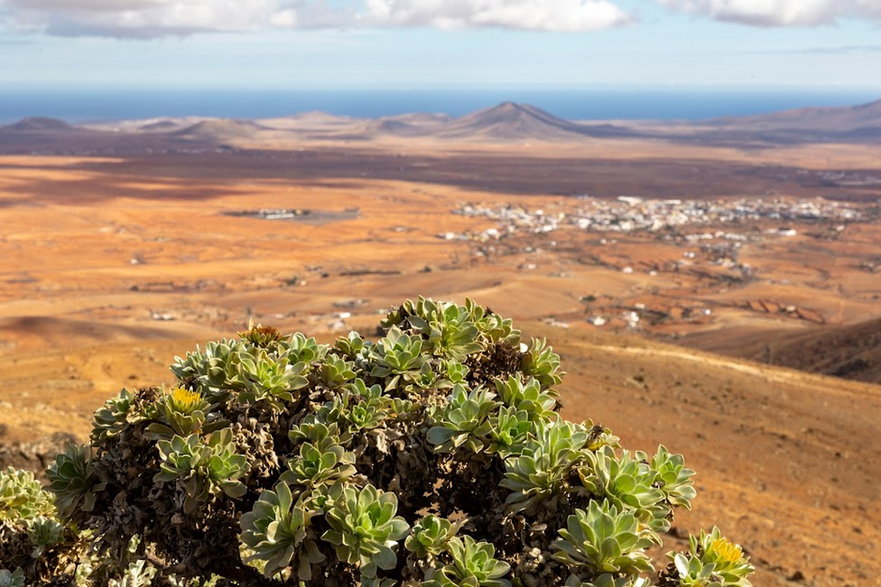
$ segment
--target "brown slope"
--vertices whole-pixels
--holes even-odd
[[[743,544],[758,568],[754,585],[792,585],[788,579],[802,576],[804,584],[819,586],[868,585],[881,573],[881,511],[875,506],[880,496],[875,471],[881,455],[877,426],[881,418],[881,386],[813,375],[580,328],[560,329],[529,325],[525,332],[546,336],[560,354],[568,374],[561,389],[565,415],[574,419],[591,418],[613,428],[625,446],[654,452],[658,442],[685,455],[687,464],[697,471],[694,511],[679,513],[673,525],[692,533],[717,523],[728,537]],[[665,548],[677,547],[676,541],[668,541]]]
[[[789,331],[763,333],[759,342],[754,336],[738,339],[729,337],[728,341],[702,344],[698,336],[691,343],[706,349],[734,356],[809,372],[881,384],[881,319],[873,319],[855,324],[842,326],[821,326],[795,332]]]

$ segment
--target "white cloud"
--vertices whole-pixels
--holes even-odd
[[[528,30],[567,31],[588,31],[608,28],[625,24],[632,19],[627,13],[608,0],[367,0],[366,21],[386,26],[432,26],[444,29],[476,27],[493,27]]]
[[[45,32],[57,35],[83,35],[142,38],[192,34],[202,32],[244,32],[271,29],[300,28],[329,28],[351,26],[357,22],[354,8],[334,7],[326,0],[0,0],[0,22],[14,29]]]
[[[209,32],[249,31],[274,28],[391,27],[428,26],[442,28],[492,27],[531,30],[566,31],[588,31],[626,24],[631,18],[611,0],[362,0],[343,6],[332,0],[0,0],[0,21],[13,29],[49,32],[58,35],[88,35],[143,38]]]
[[[680,11],[708,16],[717,20],[735,22],[757,26],[815,26],[834,23],[841,18],[857,18],[881,20],[881,2],[877,0],[656,0],[662,5]]]
[[[254,30],[268,26],[275,20],[290,22],[296,18],[274,0],[0,0],[0,6],[6,14],[5,23],[15,28],[27,30],[40,30],[59,35],[78,35],[82,34],[124,37],[153,37],[167,35],[184,35],[202,31],[241,31]]]

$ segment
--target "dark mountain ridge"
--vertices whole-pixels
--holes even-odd
[[[406,114],[370,119],[347,118],[318,113],[293,116],[290,120],[314,120],[314,127],[293,128],[277,127],[269,120],[204,119],[181,129],[181,122],[152,120],[139,126],[131,124],[122,130],[101,125],[77,126],[55,118],[31,117],[0,127],[0,152],[56,151],[61,152],[135,152],[146,149],[175,150],[185,143],[189,149],[210,148],[239,141],[257,141],[269,130],[276,136],[304,137],[318,140],[347,138],[363,140],[384,136],[499,142],[532,140],[565,142],[596,138],[641,138],[703,144],[748,147],[830,142],[881,143],[881,105],[880,101],[848,107],[806,108],[753,116],[665,124],[637,122],[623,123],[572,121],[558,117],[533,105],[507,102],[455,118],[440,114]]]
[[[710,123],[720,126],[757,126],[766,128],[785,127],[793,129],[798,128],[815,130],[822,129],[844,131],[867,126],[881,126],[881,99],[873,102],[858,105],[839,107],[821,107],[803,108],[780,111],[764,114],[739,117],[727,117],[710,120]]]

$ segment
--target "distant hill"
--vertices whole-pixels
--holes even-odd
[[[452,119],[448,115],[438,114],[411,113],[400,115],[388,116],[368,121],[364,128],[365,132],[401,136],[426,136],[433,135],[442,129]]]
[[[870,103],[853,106],[837,107],[803,108],[752,116],[720,118],[708,121],[709,126],[734,132],[747,133],[762,133],[769,139],[793,140],[791,139],[810,140],[850,139],[859,141],[881,139],[881,99]]]
[[[4,127],[0,127],[0,130],[13,131],[61,131],[74,129],[74,127],[65,121],[53,118],[43,117],[28,117],[10,125]]]
[[[238,139],[253,139],[261,129],[265,131],[265,127],[250,121],[246,121],[223,119],[213,119],[198,122],[183,129],[174,132],[170,135],[177,139],[183,139],[203,143],[218,143]]]
[[[180,123],[168,119],[147,123],[139,126],[138,130],[151,132],[156,131],[170,131],[180,127]]]
[[[505,140],[524,139],[544,139],[548,140],[569,139],[578,139],[577,135],[608,136],[630,134],[624,129],[619,129],[611,125],[585,125],[559,118],[535,106],[510,102],[505,102],[497,106],[477,111],[451,121],[438,130],[438,136],[449,138],[481,138]]]

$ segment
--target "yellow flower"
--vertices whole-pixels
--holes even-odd
[[[177,388],[169,393],[169,405],[174,411],[189,414],[201,407],[203,401],[200,393],[182,388]]]
[[[736,563],[742,559],[743,555],[741,547],[731,542],[724,538],[718,538],[709,545],[708,554],[714,562]]]

